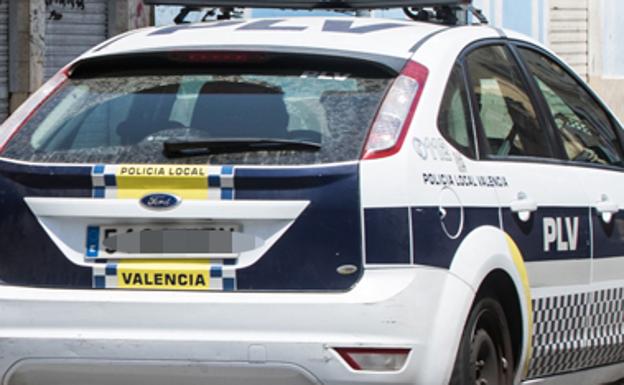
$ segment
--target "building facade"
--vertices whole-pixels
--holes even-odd
[[[149,25],[153,20],[151,7],[145,6],[142,0],[0,0],[0,121],[57,70],[90,47],[108,38],[124,31]],[[603,97],[620,118],[624,120],[624,44],[618,44],[619,37],[624,36],[624,23],[619,23],[618,16],[624,14],[624,0],[474,0],[475,5],[483,10],[492,25],[518,31],[531,36],[548,46],[568,62]],[[254,10],[248,14],[254,17],[281,15],[292,15],[292,11]],[[373,16],[388,17],[403,17],[401,10],[373,12]],[[171,22],[174,12],[161,9],[160,24]]]
[[[143,5],[142,0],[0,0],[0,121],[21,104],[29,94],[41,86],[41,84],[74,58],[91,47],[115,35],[131,29],[149,25],[151,20],[150,8]]]
[[[9,86],[8,82],[9,72],[9,26],[8,28],[9,20],[9,7],[8,0],[0,0],[0,122],[6,118],[9,110]]]

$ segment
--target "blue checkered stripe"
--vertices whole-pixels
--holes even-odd
[[[235,171],[233,166],[224,166],[220,167],[209,167],[208,186],[208,199],[233,200],[235,197],[234,183]]]
[[[229,261],[215,260],[210,260],[210,277],[206,291],[236,291],[236,270]],[[119,287],[118,267],[119,263],[115,262],[99,263],[93,267],[93,288],[98,289],[114,289]]]
[[[93,278],[92,287],[98,289],[114,288],[118,287],[117,268],[117,263],[97,263],[93,268]]]
[[[117,187],[116,174],[117,166],[103,165],[95,165],[92,170],[92,194],[93,198],[115,198],[116,196]]]

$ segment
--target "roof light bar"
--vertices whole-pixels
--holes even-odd
[[[418,8],[425,7],[458,6],[471,4],[472,0],[440,0],[436,1],[432,0],[143,0],[146,5],[170,5],[204,7],[224,7],[247,8],[277,8],[300,9],[378,9],[408,7],[414,7]]]

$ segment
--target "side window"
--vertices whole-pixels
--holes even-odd
[[[539,87],[549,108],[563,143],[568,159],[576,161],[623,166],[622,150],[610,120],[605,112],[588,92],[570,75],[559,65],[545,56],[528,49],[519,49]]]
[[[474,157],[473,132],[470,118],[464,81],[461,67],[456,64],[450,76],[441,105],[438,120],[438,126],[441,133],[452,145],[465,155],[469,157]]]
[[[477,103],[478,112],[482,125],[488,148],[484,149],[487,154],[496,157],[520,156],[551,157],[548,135],[544,128],[539,125],[536,111],[526,89],[517,66],[510,57],[508,49],[500,44],[476,49],[467,55],[467,62],[471,84]]]

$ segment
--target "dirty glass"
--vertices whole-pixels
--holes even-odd
[[[101,163],[195,163],[234,164],[310,164],[343,161],[358,159],[369,127],[392,78],[386,75],[363,77],[346,73],[302,72],[269,73],[163,74],[97,77],[81,79],[71,79],[44,104],[10,142],[2,155],[13,159],[40,162]],[[243,149],[226,153],[202,153],[174,158],[162,153],[165,142],[196,142],[228,139],[242,140],[251,139],[283,140],[318,144],[318,148],[295,148],[254,151]]]

